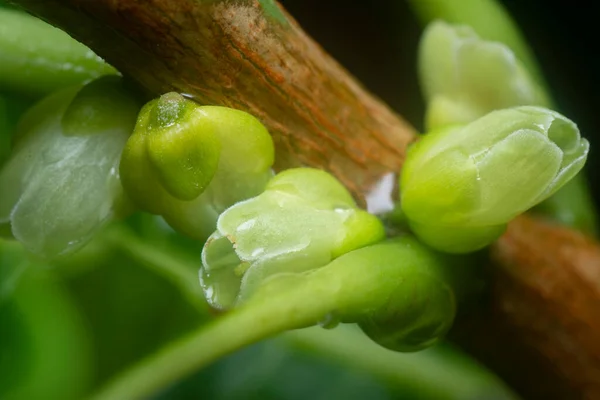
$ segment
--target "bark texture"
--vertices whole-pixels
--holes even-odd
[[[493,369],[526,398],[537,399],[600,399],[600,248],[597,242],[577,232],[531,216],[523,215],[511,222],[507,231],[491,248],[491,289],[485,301],[462,315],[451,334],[453,339],[488,366]]]
[[[152,0],[143,1],[91,0],[26,0],[16,2],[49,22],[62,28],[78,40],[86,44],[123,73],[131,77],[150,94],[155,95],[171,91],[180,92],[202,104],[217,104],[244,110],[259,118],[273,135],[277,151],[276,168],[281,169],[302,165],[310,165],[331,171],[361,200],[387,172],[399,170],[407,144],[414,138],[414,131],[409,125],[368,92],[299,28],[295,21],[272,1]]]
[[[248,111],[262,120],[274,137],[277,150],[277,167],[281,169],[299,165],[318,167],[333,172],[360,200],[390,195],[391,187],[381,190],[378,184],[400,170],[407,145],[415,138],[414,130],[384,104],[367,92],[339,65],[311,40],[277,4],[270,0],[12,0],[31,12],[60,27],[91,48],[153,96],[174,90],[185,94],[201,103],[224,105]],[[598,243],[575,232],[524,215],[511,223],[507,232],[492,248],[491,287],[487,300],[459,318],[452,335],[466,349],[495,370],[510,384],[528,398],[600,398],[600,248]]]

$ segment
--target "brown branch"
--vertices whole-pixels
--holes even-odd
[[[150,0],[146,1],[74,0],[26,0],[15,2],[64,29],[76,38],[89,46],[122,72],[136,80],[144,89],[154,95],[172,91],[183,92],[202,104],[218,104],[244,110],[258,117],[272,133],[277,149],[277,169],[301,165],[311,165],[332,171],[359,199],[386,173],[399,170],[406,146],[414,135],[412,128],[366,91],[336,62],[305,34],[289,16],[275,5],[270,15],[263,14],[260,1],[240,1]]]
[[[12,0],[61,28],[86,44],[154,96],[172,90],[188,94],[200,103],[225,105],[247,111],[259,117],[270,130],[276,143],[278,169],[302,164],[330,170],[360,198],[368,198],[374,186],[386,174],[399,172],[407,145],[414,137],[414,131],[383,104],[367,92],[299,28],[286,13],[268,0],[145,0]],[[492,288],[489,301],[459,319],[452,336],[468,350],[497,371],[519,391],[534,398],[600,398],[600,248],[598,244],[575,232],[523,216],[511,223],[505,236],[493,246]]]
[[[466,315],[459,323],[452,334],[454,339],[496,371],[528,398],[541,399],[600,399],[600,248],[598,243],[575,231],[527,216],[521,216],[512,222],[504,236],[492,246],[492,288],[489,300],[482,308]]]

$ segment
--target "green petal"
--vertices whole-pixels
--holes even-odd
[[[119,166],[119,172],[122,184],[129,198],[141,209],[156,214],[161,214],[165,206],[165,202],[168,194],[158,180],[153,167],[147,155],[146,139],[147,126],[151,109],[150,103],[143,107],[139,113],[133,134],[128,139],[121,155]]]
[[[381,240],[385,237],[384,229],[378,218],[347,204],[354,201],[339,182],[325,172],[306,168],[285,171],[273,178],[263,193],[256,197],[236,204],[221,214],[217,223],[217,230],[205,245],[203,252],[203,266],[200,273],[205,293],[217,308],[229,308],[247,300],[260,288],[276,277],[283,275],[297,274],[322,267],[335,258],[345,253]],[[238,280],[232,277],[240,277],[238,290],[231,289]],[[222,290],[224,294],[213,300],[214,293]],[[222,259],[228,259],[227,267],[221,266]],[[230,257],[232,251],[236,257]],[[218,274],[213,271],[220,270]]]
[[[458,66],[455,60],[457,50],[462,44],[464,40],[478,40],[476,33],[470,27],[463,25],[459,25],[453,26],[441,21],[436,21],[429,24],[424,32],[419,45],[418,64],[420,81],[424,96],[428,100],[439,94],[446,93],[454,93],[457,89],[457,84]]]
[[[104,76],[89,83],[79,90],[62,117],[62,124],[63,134],[69,136],[82,135],[101,134],[108,131],[121,130],[125,127],[133,131],[132,115],[136,115],[142,104],[125,88],[124,81],[116,76]]]
[[[224,107],[210,106],[203,106],[199,110],[212,124],[221,143],[222,155],[218,168],[229,171],[252,173],[260,173],[270,169],[274,161],[275,153],[272,139],[266,128],[253,116],[242,111]]]
[[[175,93],[168,93],[159,99],[149,102],[140,113],[135,130],[124,150],[120,167],[123,184],[129,195],[141,209],[163,216],[168,223],[177,230],[202,241],[213,231],[218,214],[237,202],[261,194],[272,175],[271,168],[274,157],[274,149],[271,137],[265,127],[255,118],[244,112],[223,107],[201,106]]]
[[[58,92],[43,99],[25,113],[14,140],[15,146],[9,159],[0,172],[0,187],[2,191],[0,198],[0,223],[5,223],[9,221],[11,212],[19,199],[30,178],[31,173],[36,169],[41,161],[39,154],[43,154],[45,148],[51,147],[54,139],[53,129],[44,129],[48,127],[57,127],[61,115],[77,92],[79,88]],[[35,136],[32,132],[38,132]]]
[[[303,198],[314,206],[329,209],[333,207],[355,207],[356,203],[346,188],[331,175],[321,170],[309,168],[297,168],[284,171],[271,180],[267,186],[267,190],[274,190],[283,192]]]
[[[302,200],[268,191],[258,197],[235,205],[226,211],[219,219],[217,227],[220,232],[236,245],[236,251],[241,260],[248,261],[254,261],[260,258],[269,258],[284,253],[303,251],[325,242],[330,249],[342,228],[344,217],[332,211],[316,209]]]
[[[480,207],[471,213],[472,224],[479,226],[502,224],[535,205],[536,199],[545,191],[555,178],[558,173],[562,159],[562,153],[558,147],[540,133],[524,129],[515,132],[496,144],[476,161],[479,174],[481,192]]]
[[[148,156],[161,184],[171,195],[180,200],[192,200],[202,194],[213,178],[218,166],[221,149],[221,145],[211,122],[205,120],[204,114],[197,111],[197,106],[177,94],[181,98],[181,102],[191,103],[182,106],[181,113],[174,115],[175,119],[170,121],[167,125],[156,127],[152,125],[146,138]],[[161,103],[168,94],[160,98],[153,113],[157,110],[164,109],[167,115],[160,115],[156,118],[162,118],[162,123],[167,124],[171,110],[167,107],[161,107]]]
[[[350,251],[372,243],[376,243],[385,239],[385,230],[381,222],[377,217],[362,210],[354,209],[344,221],[344,235],[334,249],[332,255],[335,258]],[[336,212],[343,212],[343,209],[337,209]]]
[[[415,147],[408,155],[406,162],[408,164],[421,157],[428,161],[424,162],[414,161],[421,165],[419,169],[403,170],[401,177],[401,205],[402,209],[410,219],[421,222],[434,221],[439,224],[455,224],[463,222],[468,219],[471,212],[479,206],[481,183],[478,179],[478,169],[473,159],[467,154],[458,150],[452,149],[431,158],[427,158],[427,144],[424,139],[423,147]],[[435,137],[430,137],[428,141],[435,140]]]
[[[469,27],[450,25],[437,20],[427,27],[420,45],[419,60],[419,67],[421,84],[428,106],[426,122],[428,129],[435,129],[453,124],[470,122],[494,110],[522,105],[538,105],[547,106],[549,101],[540,87],[516,58],[511,50],[504,44],[482,40]]]
[[[462,254],[476,251],[485,247],[500,237],[506,229],[506,225],[480,226],[469,226],[457,225],[459,226],[430,225],[422,224],[416,221],[411,220],[409,224],[412,230],[419,238],[424,243],[437,250],[453,254]]]
[[[242,275],[236,272],[236,268],[241,264],[241,260],[237,256],[231,243],[227,238],[218,233],[214,233],[208,240],[202,253],[202,260],[203,268],[200,269],[200,283],[203,289],[207,302],[213,307],[219,309],[226,309],[234,306],[238,298],[241,283]]]
[[[135,100],[125,92],[119,92],[120,82],[101,79],[102,85],[115,85],[113,89],[101,89],[96,82],[90,85],[92,91],[77,98],[79,88],[67,90],[44,100],[25,115],[25,122],[20,125],[12,157],[0,174],[0,189],[3,193],[0,209],[4,220],[8,211],[13,235],[31,251],[44,256],[51,257],[73,251],[85,243],[102,224],[121,210],[123,195],[116,168],[121,152],[133,125],[136,113]],[[101,93],[118,93],[123,98],[113,98],[112,107],[101,99],[98,109],[93,109],[94,87]],[[67,125],[71,130],[68,135],[64,135],[64,114],[70,108]],[[92,120],[97,121],[114,117],[114,121],[90,123],[89,115],[93,115]],[[124,113],[123,104],[129,105],[129,120]],[[78,115],[82,118],[82,122],[76,121]]]

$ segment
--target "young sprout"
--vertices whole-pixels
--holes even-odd
[[[237,204],[225,211],[218,219],[217,229],[205,244],[202,255],[203,264],[200,274],[201,283],[210,304],[216,308],[226,309],[246,300],[266,281],[278,274],[296,274],[322,267],[337,257],[354,249],[382,240],[385,236],[383,226],[377,218],[359,209],[346,189],[334,178],[324,171],[306,168],[286,170],[277,175],[269,182],[264,192],[256,197]]]
[[[87,242],[98,228],[115,214],[125,210],[126,206],[117,171],[120,154],[132,129],[140,104],[124,87],[120,77],[108,76],[96,80],[83,87],[77,87],[59,92],[44,99],[25,114],[14,137],[14,145],[11,156],[0,172],[0,224],[9,225],[13,236],[24,244],[27,249],[43,256],[50,257],[71,252]]]
[[[442,251],[457,253],[474,251],[487,245],[501,235],[510,220],[549,197],[579,172],[585,163],[589,147],[587,140],[581,138],[577,126],[564,116],[541,107],[524,106],[492,112],[463,127],[453,127],[427,134],[409,150],[401,175],[401,207],[415,233],[426,243]]]
[[[176,93],[168,93],[146,104],[139,115],[134,131],[123,152],[120,168],[123,185],[129,195],[139,208],[154,214],[162,215],[171,226],[189,236],[202,240],[212,232],[218,214],[236,202],[256,195],[261,192],[272,174],[270,168],[274,159],[274,147],[269,133],[258,120],[244,112],[223,107],[200,106]]]
[[[421,86],[427,103],[426,120],[426,130],[436,129],[450,125],[468,123],[494,110],[523,105],[535,105],[547,107],[550,105],[545,93],[507,46],[501,43],[482,40],[470,27],[463,25],[450,25],[440,20],[428,25],[420,44],[418,64]]]

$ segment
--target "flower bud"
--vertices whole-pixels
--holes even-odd
[[[386,299],[377,306],[363,311],[353,319],[370,338],[382,346],[395,351],[412,352],[424,349],[440,341],[452,325],[456,312],[457,294],[445,270],[449,267],[447,260],[430,250],[414,238],[404,236],[356,251],[339,258],[337,263],[360,263],[370,271],[378,269],[380,264],[386,265],[388,277],[395,286],[388,291],[384,285],[379,290],[379,297]]]
[[[260,193],[271,175],[270,168],[274,159],[274,148],[268,131],[258,120],[244,112],[223,107],[200,106],[176,93],[168,93],[148,103],[141,111],[133,134],[125,147],[121,161],[120,170],[124,186],[128,194],[142,210],[161,215],[177,230],[192,237],[203,240],[213,230],[218,213],[236,202]]]
[[[130,196],[140,208],[158,214],[168,197],[188,201],[197,198],[206,188],[212,179],[217,168],[220,151],[220,144],[215,133],[215,128],[203,115],[196,104],[175,93],[168,93],[145,105],[139,115],[134,131],[123,152],[120,168],[123,182]]]
[[[453,257],[433,251],[411,236],[401,236],[362,247],[341,255],[322,267],[284,273],[275,274],[264,280],[244,305],[246,309],[270,307],[293,311],[294,317],[303,316],[290,327],[297,328],[318,324],[328,329],[335,327],[339,322],[357,323],[370,338],[382,346],[397,351],[408,352],[417,351],[439,342],[451,326],[456,314],[457,304],[468,292],[464,283],[465,277],[474,278],[469,268],[465,268],[464,257]]]
[[[447,252],[467,252],[479,249],[497,238],[511,219],[549,197],[579,172],[585,163],[589,147],[587,140],[581,138],[577,126],[571,121],[558,113],[539,107],[523,106],[515,108],[495,111],[463,127],[455,127],[427,134],[409,150],[401,177],[401,206],[416,234],[429,245]]]
[[[126,203],[117,171],[120,154],[131,131],[140,105],[136,99],[124,88],[121,78],[112,76],[100,78],[85,86],[65,90],[45,98],[25,114],[14,138],[14,147],[10,158],[0,172],[0,224],[10,224],[12,235],[30,251],[48,257],[64,254],[75,250],[87,242],[100,226],[116,214],[125,212]]]
[[[203,265],[200,273],[201,283],[210,304],[217,308],[229,308],[246,299],[264,282],[273,276],[288,273],[298,273],[322,267],[335,258],[349,251],[384,239],[384,228],[377,218],[357,208],[349,193],[335,178],[323,171],[306,168],[286,170],[273,178],[261,195],[237,204],[225,211],[218,219],[217,230],[206,243],[202,255]]]
[[[428,104],[426,115],[426,123],[427,131],[454,124],[468,123],[494,110],[523,105],[532,105],[549,106],[549,100],[541,88],[506,45],[480,39],[469,26],[451,25],[441,21],[435,21],[428,26],[421,41],[418,60],[420,80],[424,96]]]

